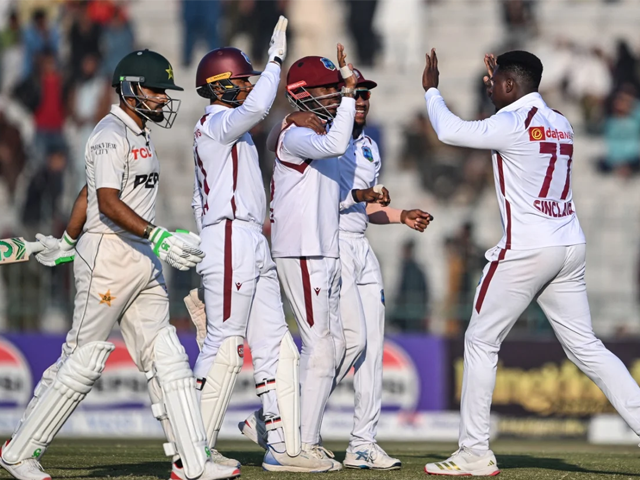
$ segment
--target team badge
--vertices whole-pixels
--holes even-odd
[[[530,141],[542,141],[546,139],[544,127],[530,127],[529,129],[529,133]]]
[[[241,53],[245,60],[250,64],[251,64],[251,62],[249,58],[246,54],[245,52],[241,51]]]
[[[323,57],[320,60],[323,64],[328,70],[334,71],[336,70],[336,66],[334,64],[330,59]]]
[[[370,162],[372,162],[375,160],[374,159],[371,148],[367,146],[363,146],[362,149],[363,156]]]
[[[113,296],[111,296],[110,289],[104,294],[98,294],[101,299],[99,304],[107,304],[110,308],[111,306],[111,302],[115,300],[117,298]]]
[[[168,69],[164,70],[168,73],[168,79],[170,79],[174,78],[172,66],[169,63]]]

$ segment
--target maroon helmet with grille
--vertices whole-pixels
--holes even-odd
[[[212,50],[203,57],[198,66],[196,74],[196,89],[199,95],[205,98],[222,100],[222,101],[236,105],[241,103],[236,100],[237,94],[245,88],[233,84],[230,79],[246,78],[259,75],[263,72],[255,71],[247,55],[239,49],[232,47],[225,47]],[[216,94],[213,88],[214,85],[219,85],[225,90],[222,95]]]
[[[317,100],[334,97],[339,98],[341,94],[338,92],[318,97],[312,96],[307,89],[310,88],[333,85],[338,86],[341,81],[339,70],[333,62],[326,57],[312,56],[308,56],[298,60],[292,64],[287,75],[287,97],[294,107],[300,110],[306,111],[310,111],[326,119],[332,119],[333,117],[327,109],[338,105],[338,100],[335,105],[324,106]]]

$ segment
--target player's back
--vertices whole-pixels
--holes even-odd
[[[549,108],[538,93],[530,93],[502,110],[495,116],[511,115],[505,135],[505,141],[500,149],[493,151],[494,177],[504,229],[504,234],[499,247],[519,250],[551,246],[579,244],[586,242],[576,214],[572,195],[571,174],[573,166],[573,130],[569,122],[562,114]]]

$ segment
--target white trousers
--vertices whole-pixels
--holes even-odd
[[[340,382],[353,366],[355,370],[354,380],[355,398],[354,424],[350,440],[350,447],[355,448],[361,445],[375,442],[382,401],[382,381],[385,311],[383,282],[379,263],[364,234],[356,234],[340,231],[340,256],[342,268],[342,282],[340,298],[340,311],[345,334],[346,348],[345,359],[337,375],[336,383]]]
[[[549,321],[566,354],[601,390],[634,432],[640,436],[640,389],[622,362],[595,337],[592,328],[585,281],[585,244],[569,246],[551,247],[532,250],[516,251],[496,248],[486,253],[490,263],[485,267],[482,279],[476,291],[473,314],[465,336],[464,370],[461,403],[460,445],[481,454],[489,449],[490,410],[492,395],[495,385],[499,349],[502,342],[514,324],[532,300],[536,299]]]
[[[302,344],[300,367],[301,399],[301,442],[309,444],[318,444],[321,424],[326,404],[331,392],[337,369],[344,359],[345,341],[339,309],[340,295],[340,260],[336,258],[318,257],[304,257],[296,258],[275,258],[283,288],[292,308],[301,334]]]
[[[269,246],[259,225],[237,220],[228,220],[204,228],[201,233],[201,249],[207,254],[197,268],[203,279],[207,328],[207,335],[193,370],[197,378],[206,377],[224,340],[231,336],[241,336],[246,338],[251,351],[254,370],[254,379],[256,384],[276,377],[281,341],[287,331],[276,267],[271,257]],[[265,418],[279,417],[275,390],[261,395]]]

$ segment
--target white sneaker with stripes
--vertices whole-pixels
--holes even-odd
[[[424,469],[427,474],[434,475],[463,476],[494,476],[500,473],[495,455],[490,449],[486,454],[481,456],[475,455],[467,450],[463,446],[455,452],[445,461],[426,464]]]

